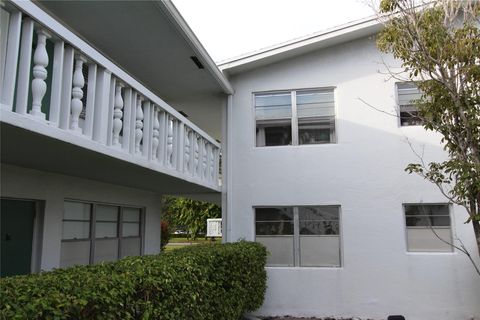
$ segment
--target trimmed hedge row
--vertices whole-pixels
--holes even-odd
[[[257,243],[243,241],[235,243],[216,245],[202,245],[192,246],[157,255],[138,257],[128,257],[116,262],[89,266],[79,266],[37,274],[0,279],[0,319],[173,319],[177,320],[190,319],[226,319],[238,320],[244,312],[253,311],[262,305],[266,288],[266,277],[265,266],[267,253],[265,247]]]

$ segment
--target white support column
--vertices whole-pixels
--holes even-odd
[[[159,110],[156,106],[152,104],[152,109],[153,119],[152,124],[153,128],[152,137],[152,148],[151,159],[155,161],[158,157],[159,135],[160,137],[160,123],[158,118],[159,116]]]
[[[31,86],[32,98],[32,107],[29,113],[33,116],[39,119],[44,120],[46,119],[46,115],[41,111],[42,102],[47,90],[47,85],[45,81],[47,79],[48,75],[46,68],[48,66],[49,60],[48,54],[46,50],[46,39],[52,36],[43,29],[39,29],[37,32],[37,41],[36,48],[34,52],[33,61],[33,78]]]
[[[52,75],[52,82],[50,102],[49,121],[53,123],[58,126],[60,117],[61,94],[62,84],[63,67],[64,59],[64,42],[61,40],[56,40],[54,46],[53,66]]]
[[[73,66],[74,62],[74,50],[72,47],[66,46],[64,50],[63,72],[62,76],[61,97],[59,127],[62,129],[66,130],[69,128],[70,112],[71,92],[72,88]]]
[[[73,84],[72,93],[71,108],[70,125],[70,129],[76,132],[81,133],[81,129],[79,126],[79,118],[81,111],[82,113],[83,105],[82,99],[84,94],[83,92],[83,88],[85,84],[85,81],[82,70],[83,69],[83,65],[86,61],[86,58],[80,55],[76,55],[75,60],[75,69],[73,75],[72,86]]]
[[[132,100],[132,90],[130,87],[126,87],[124,91],[124,103],[123,124],[122,147],[124,151],[129,152],[130,145],[131,127]]]
[[[97,78],[96,83],[97,83],[95,95],[95,110],[94,114],[93,135],[93,140],[94,140],[103,144],[107,144],[107,136],[108,116],[109,112],[108,107],[110,91],[110,87],[111,73],[107,70],[103,68],[97,68]]]
[[[210,150],[209,154],[210,160],[209,179],[213,184],[215,182],[214,177],[215,179],[215,149],[214,145],[210,145]]]
[[[122,129],[123,121],[122,123],[124,102],[122,96],[122,91],[123,85],[118,79],[115,86],[114,108],[113,117],[114,117],[113,122],[113,138],[112,145],[119,147],[120,145],[120,132]]]
[[[87,90],[86,109],[85,122],[83,130],[83,134],[87,137],[92,139],[93,135],[93,129],[95,108],[95,104],[97,73],[97,66],[95,62],[90,62],[88,68],[88,81]]]
[[[22,13],[18,11],[10,14],[9,26],[8,33],[6,58],[3,81],[1,90],[0,101],[8,110],[12,110],[13,106],[17,72],[18,59],[18,55],[20,47],[20,40],[22,21]]]
[[[144,113],[142,107],[142,103],[144,99],[141,95],[137,95],[136,113],[135,130],[135,153],[137,154],[141,154],[141,145],[144,134],[143,131],[144,124],[143,123],[144,117]]]
[[[150,112],[151,108],[151,104],[149,100],[146,100],[143,105],[144,121],[143,120],[144,125],[143,134],[144,132],[143,143],[142,156],[151,159],[151,138],[153,133],[152,130],[151,120],[152,120],[151,114]]]
[[[18,68],[18,79],[16,91],[16,106],[15,111],[20,114],[27,114],[27,107],[29,91],[29,83],[31,68],[32,45],[33,37],[34,22],[29,18],[25,18],[22,24],[22,31],[20,53],[20,58]]]

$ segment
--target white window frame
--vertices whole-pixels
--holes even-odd
[[[256,226],[256,209],[263,208],[293,208],[293,220],[292,220],[294,229],[293,238],[293,266],[284,266],[266,265],[267,267],[274,268],[333,268],[337,269],[343,267],[343,240],[342,217],[341,205],[335,204],[333,205],[299,205],[295,206],[287,205],[276,205],[254,206],[253,209],[253,218],[254,241],[257,239]],[[337,235],[328,235],[338,237],[339,243],[339,264],[337,265],[301,266],[301,255],[299,209],[301,207],[336,207],[338,210],[338,222],[339,226]],[[320,238],[322,235],[319,235]]]
[[[336,86],[327,86],[325,87],[301,88],[292,89],[272,90],[252,92],[252,114],[254,126],[253,127],[253,142],[254,148],[272,148],[298,146],[306,147],[307,146],[316,146],[338,144],[337,105],[337,101]],[[316,90],[332,90],[334,98],[334,113],[333,118],[334,130],[330,137],[331,141],[327,143],[307,144],[299,144],[299,134],[298,117],[296,97],[298,91],[314,91]],[[255,101],[256,95],[265,94],[278,94],[280,93],[290,93],[292,110],[291,115],[291,135],[292,143],[287,145],[265,146],[257,146],[257,138],[256,133],[257,127],[256,110],[256,103]]]
[[[435,236],[432,230],[427,226],[419,226],[411,227],[407,226],[407,221],[406,206],[435,206],[433,205],[441,206],[446,206],[448,210],[448,214],[450,225],[447,227],[435,227],[441,229],[449,229],[449,239],[444,239],[444,240],[453,244],[453,226],[454,224],[451,204],[447,203],[439,202],[434,202],[432,203],[402,203],[403,222],[405,237],[405,248],[407,253],[412,254],[429,254],[433,253],[440,254],[448,254],[454,252],[454,247],[450,245],[449,250],[410,250],[409,246],[408,231],[410,229],[423,229],[428,230]],[[442,240],[436,239],[440,242]]]
[[[138,238],[140,239],[140,255],[144,255],[145,224],[145,207],[127,205],[88,201],[72,199],[64,199],[64,202],[72,202],[86,204],[90,205],[90,216],[89,237],[87,238],[63,239],[63,221],[72,221],[69,219],[64,219],[64,210],[62,216],[62,235],[61,242],[80,242],[85,241],[90,243],[89,261],[89,265],[95,264],[94,260],[95,254],[95,245],[97,241],[108,240],[118,240],[117,256],[116,260],[121,259],[122,247],[123,239]],[[96,222],[96,211],[99,205],[118,207],[117,224],[117,237],[96,238],[95,232]],[[139,232],[139,236],[122,236],[123,226],[123,212],[124,208],[130,208],[140,210]]]

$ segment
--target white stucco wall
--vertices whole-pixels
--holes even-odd
[[[402,314],[409,320],[431,320],[480,319],[480,280],[465,256],[459,252],[447,253],[409,253],[406,249],[405,226],[402,203],[447,202],[437,189],[417,176],[405,174],[404,169],[408,163],[418,161],[407,143],[407,137],[419,152],[423,152],[426,161],[442,159],[445,155],[439,143],[438,135],[426,132],[420,127],[400,127],[397,118],[375,110],[361,102],[358,97],[387,112],[395,112],[395,81],[386,81],[386,76],[377,71],[385,70],[373,38],[365,38],[260,68],[230,78],[235,91],[228,125],[231,142],[229,152],[228,228],[230,229],[229,242],[242,238],[249,240],[255,239],[253,206],[306,205],[341,205],[341,234],[342,268],[268,268],[268,287],[264,306],[256,313],[264,315],[331,316],[356,316],[383,319],[392,314]],[[287,146],[255,148],[255,124],[251,92],[287,89],[311,88],[335,86],[337,143],[328,145]],[[454,206],[452,212],[454,234],[461,238],[479,262],[471,225],[465,225],[466,213],[462,208]]]
[[[74,177],[56,174],[9,165],[1,164],[1,191],[2,197],[37,200],[45,201],[43,233],[40,267],[41,271],[59,267],[64,199],[71,199],[106,203],[141,207],[145,208],[145,227],[144,254],[155,254],[160,252],[160,226],[161,196],[157,194]]]

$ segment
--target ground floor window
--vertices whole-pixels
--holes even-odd
[[[105,261],[114,261],[127,256],[141,255],[144,234],[143,227],[143,208],[74,201],[69,200],[64,202],[64,209],[62,227],[62,237],[60,267],[67,267],[73,265],[84,265],[97,263]]]
[[[448,204],[404,204],[405,215],[407,246],[407,250],[414,252],[448,252],[452,251],[452,246],[447,243],[452,243],[452,238],[451,223]]]
[[[256,241],[265,245],[270,253],[267,259],[267,265],[272,266],[326,267],[337,267],[341,265],[340,222],[340,206],[297,206],[293,207],[255,207],[255,225]]]

